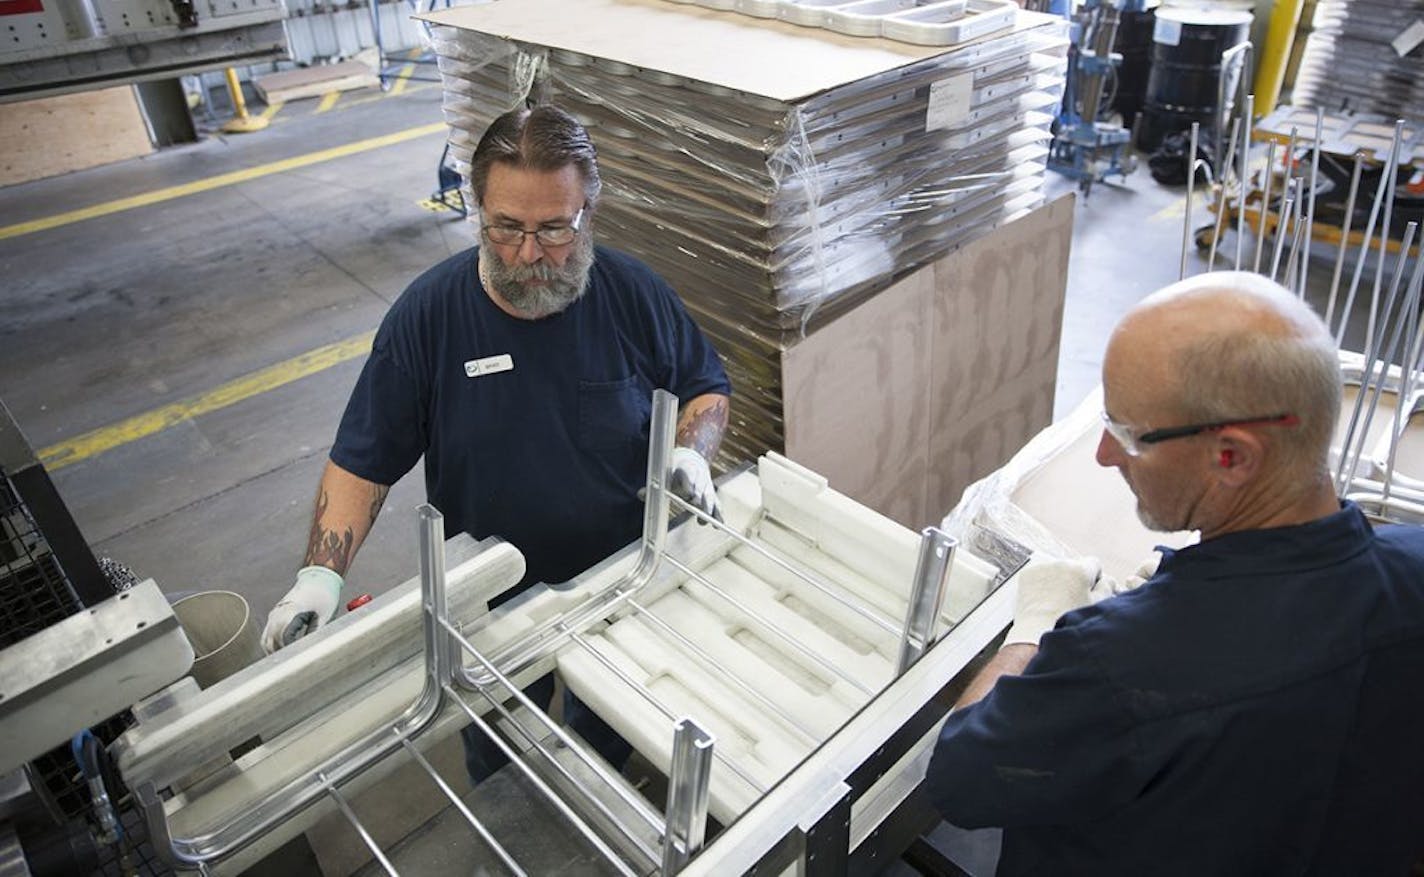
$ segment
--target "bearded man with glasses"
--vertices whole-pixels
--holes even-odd
[[[474,151],[470,179],[479,210],[481,244],[436,266],[411,283],[385,316],[343,416],[317,495],[307,554],[295,585],[270,613],[262,639],[269,653],[328,621],[336,611],[344,577],[393,484],[423,458],[427,499],[443,513],[447,532],[506,538],[524,554],[528,573],[515,588],[489,601],[493,608],[538,582],[563,583],[639,537],[653,389],[667,389],[681,400],[670,487],[709,516],[719,512],[709,467],[728,421],[729,383],[715,351],[667,284],[637,259],[595,244],[592,232],[601,186],[594,147],[582,125],[558,107],[542,106],[509,112],[493,121]],[[577,700],[567,700],[564,718],[616,766],[628,756],[629,746]],[[476,731],[467,735],[467,764],[474,782],[483,779],[505,760],[492,743]],[[552,699],[553,676],[545,676],[526,692],[543,705]]]
[[[1145,581],[1127,591],[1100,580],[1093,560],[1033,560],[1019,575],[1015,621],[1004,646],[972,682],[943,727],[926,778],[944,818],[963,827],[1004,827],[998,873],[1072,875],[1403,875],[1424,849],[1424,527],[1371,525],[1354,503],[1337,499],[1329,470],[1330,445],[1342,395],[1337,351],[1323,323],[1305,303],[1259,275],[1219,271],[1180,282],[1144,300],[1121,321],[1110,339],[1103,366],[1104,412],[1097,462],[1118,469],[1136,498],[1138,517],[1152,530],[1199,530],[1200,543],[1178,550],[1161,549],[1160,564],[1142,571]]]

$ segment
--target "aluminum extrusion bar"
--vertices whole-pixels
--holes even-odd
[[[935,624],[940,614],[949,570],[952,565],[957,541],[934,526],[923,529],[917,564],[908,605],[897,665],[896,675],[902,675],[935,641]]]
[[[1316,211],[1316,201],[1318,185],[1320,155],[1322,150],[1324,111],[1322,107],[1317,107],[1309,187],[1310,192],[1306,215],[1304,255],[1300,267],[1299,290],[1298,297],[1304,298],[1308,277],[1309,257]]]
[[[1295,180],[1290,180],[1287,184],[1287,188],[1290,193],[1284,197],[1281,210],[1276,229],[1273,255],[1271,265],[1270,279],[1274,281],[1278,273],[1286,236],[1296,202],[1294,192],[1297,187]]]
[[[710,771],[715,742],[713,735],[701,728],[688,716],[677,720],[674,726],[674,738],[666,808],[668,825],[663,840],[662,875],[668,877],[681,869],[688,859],[700,849],[704,841],[710,788]]]
[[[736,608],[751,620],[794,648],[819,666],[833,674],[867,695],[873,695],[874,691],[870,689],[788,633],[782,627],[759,615],[739,600],[701,574],[672,557],[667,557],[665,560],[720,598]]]
[[[1265,238],[1266,220],[1270,210],[1270,199],[1274,176],[1276,141],[1272,140],[1268,143],[1265,165],[1263,170],[1262,193],[1261,205],[1258,217],[1257,240],[1253,260],[1253,272],[1260,273],[1261,260],[1265,245]]]
[[[326,792],[335,802],[346,819],[356,831],[375,859],[391,877],[398,877],[398,872],[352,809],[335,785],[319,774],[318,778],[326,784]]]
[[[1355,152],[1351,180],[1344,209],[1344,215],[1340,240],[1333,272],[1325,317],[1327,329],[1333,324],[1339,284],[1342,273],[1353,221],[1353,215],[1358,194],[1363,165],[1362,153]]]
[[[1371,208],[1361,245],[1360,254],[1355,265],[1349,290],[1343,306],[1341,323],[1335,337],[1336,347],[1341,346],[1345,331],[1371,247],[1371,243],[1379,216],[1379,212],[1392,176],[1395,172],[1402,127],[1397,124],[1381,178]],[[1379,248],[1382,261],[1387,251],[1386,241],[1388,233],[1387,227],[1382,233]],[[1367,330],[1366,337],[1371,337],[1373,332]]]
[[[624,788],[619,781],[522,691],[498,670],[453,628],[449,627],[452,636],[464,651],[476,657],[488,672],[494,675],[498,685],[502,686],[568,748],[573,755],[614,791],[623,802],[657,833],[665,831],[665,824],[635,792]],[[476,683],[466,684],[466,678],[461,674],[455,681],[460,687],[475,691],[485,698],[498,713],[577,791],[652,861],[657,859],[656,851],[645,845],[632,829],[624,825],[590,789],[580,781],[543,746],[538,737],[527,730],[504,704],[487,689],[494,687]]]
[[[1234,270],[1240,271],[1243,255],[1247,228],[1245,216],[1246,193],[1249,176],[1249,162],[1254,104],[1254,93],[1246,96],[1243,116],[1242,144],[1240,148],[1239,159],[1240,164],[1238,172],[1241,193],[1238,214],[1236,249],[1234,264]],[[1243,80],[1246,73],[1243,68]]]
[[[1198,145],[1200,122],[1193,121],[1190,129],[1186,200],[1184,211],[1184,218],[1179,267],[1179,281],[1185,278],[1187,254],[1191,237],[1193,200],[1197,161],[1196,156]]]
[[[1382,180],[1385,196],[1383,216],[1380,233],[1380,253],[1376,263],[1368,334],[1372,334],[1376,321],[1382,317],[1378,312],[1379,299],[1384,273],[1384,267],[1388,257],[1388,246],[1396,189],[1395,178],[1401,158],[1403,133],[1405,124],[1402,119],[1396,121],[1391,153],[1392,161],[1387,165]],[[1401,252],[1401,262],[1407,257],[1408,245]]]
[[[634,870],[541,778],[533,770],[503,739],[493,727],[460,698],[452,687],[447,686],[446,693],[469,717],[476,726],[499,747],[505,756],[535,787],[593,846],[614,868],[627,877],[639,877],[639,872]]]
[[[1225,161],[1221,165],[1222,173],[1218,182],[1219,192],[1217,208],[1213,223],[1213,231],[1208,258],[1208,271],[1215,270],[1215,258],[1221,236],[1229,229],[1229,197],[1227,189],[1227,171],[1232,167],[1240,119],[1234,119],[1232,125],[1230,139],[1227,144]],[[1244,181],[1239,181],[1238,185],[1244,206]]]
[[[453,806],[507,868],[517,877],[527,877],[527,873],[489,831],[487,827],[475,817],[468,807],[440,775],[429,761],[411,742],[402,737],[401,743],[414,760],[422,767]]]

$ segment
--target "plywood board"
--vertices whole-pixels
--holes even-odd
[[[935,265],[931,415],[926,521],[938,521],[957,504],[964,487],[1006,463],[1029,439],[1052,421],[1075,199],[1066,195],[971,243],[957,253]]]
[[[576,52],[787,102],[796,100],[954,50],[946,47],[920,47],[884,39],[843,36],[833,32],[661,0],[502,0],[492,3],[459,7],[421,16],[424,20],[534,45]],[[1046,16],[1022,12],[1020,21],[1050,21]]]
[[[1067,195],[987,235],[906,278],[787,349],[782,358],[786,454],[824,476],[843,493],[914,530],[940,521],[967,485],[1001,466],[1030,438],[1051,421],[1074,199]]]
[[[255,89],[269,104],[320,96],[331,92],[380,87],[380,81],[376,74],[366,65],[356,61],[347,61],[336,64],[300,68],[255,78],[253,84]]]
[[[148,154],[153,151],[147,127],[131,86],[111,88],[0,105],[0,186],[35,180]]]

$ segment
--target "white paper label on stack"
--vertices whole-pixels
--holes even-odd
[[[966,72],[937,81],[931,84],[929,93],[926,126],[927,131],[949,128],[967,116],[971,107],[973,91],[973,72]]]
[[[1424,19],[1416,19],[1412,24],[1398,35],[1391,43],[1397,54],[1402,57],[1408,54],[1422,42],[1424,42]]]

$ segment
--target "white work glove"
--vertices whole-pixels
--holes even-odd
[[[1154,576],[1162,557],[1159,551],[1153,550],[1133,573],[1121,582],[1109,576],[1102,575],[1090,590],[1090,600],[1094,603],[1135,589]]]
[[[1053,628],[1062,614],[1092,603],[1090,590],[1100,575],[1100,564],[1096,559],[1088,557],[1073,560],[1043,559],[1035,557],[1015,576],[1018,586],[1013,625],[1009,629],[1004,645],[1022,643],[1037,646],[1042,635]]]
[[[338,573],[324,566],[314,565],[301,568],[293,586],[271,611],[262,635],[262,644],[266,653],[270,654],[309,632],[313,632],[332,618],[337,610],[343,579]]]
[[[708,463],[702,455],[692,448],[678,446],[673,449],[670,462],[669,489],[678,496],[717,520],[721,520],[720,506]]]

